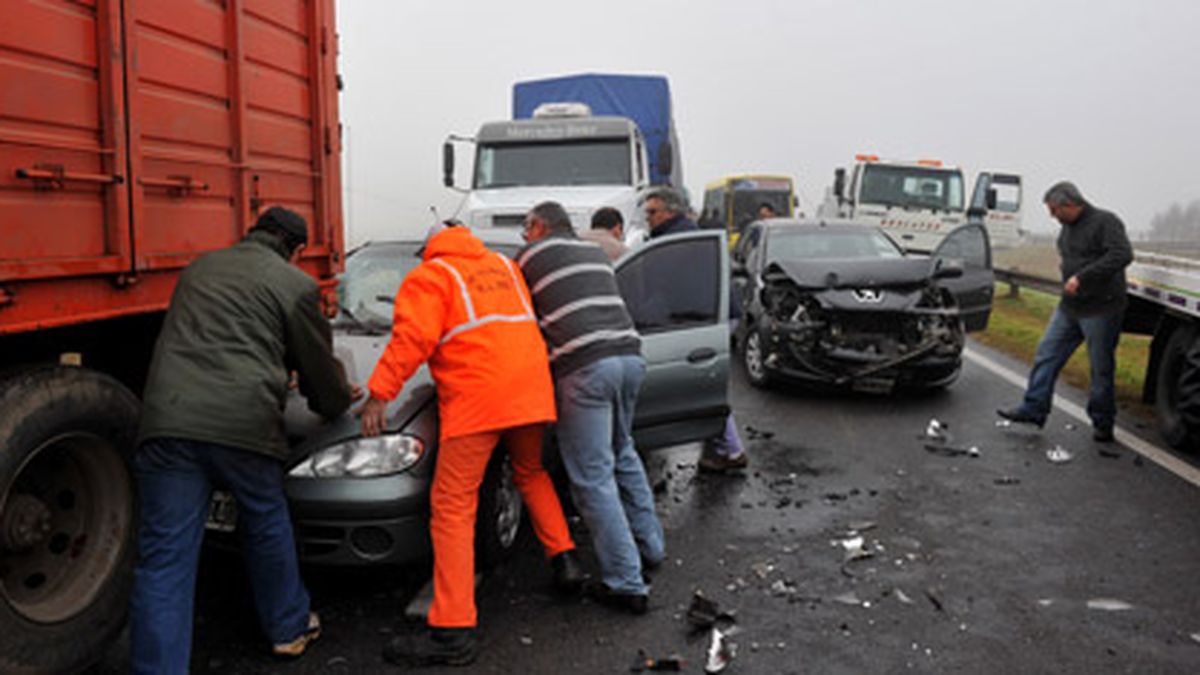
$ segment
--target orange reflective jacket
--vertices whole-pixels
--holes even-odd
[[[513,261],[488,249],[466,227],[454,227],[439,232],[426,243],[422,264],[407,275],[396,296],[392,338],[367,384],[373,398],[394,400],[406,380],[427,360],[438,390],[441,439],[555,420],[554,397],[546,347],[533,312],[528,288]]]

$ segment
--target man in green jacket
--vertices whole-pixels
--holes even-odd
[[[131,604],[131,668],[138,673],[187,673],[190,654],[195,576],[207,512],[214,486],[230,491],[238,504],[238,527],[259,622],[278,656],[299,656],[321,630],[299,574],[296,551],[283,486],[283,463],[287,450],[282,416],[293,370],[310,409],[328,419],[341,415],[357,395],[332,352],[329,324],[320,312],[316,281],[293,265],[308,239],[304,218],[280,206],[266,211],[240,244],[202,256],[182,272],[156,345],[146,385],[138,448],[133,461],[140,506],[139,555]]]

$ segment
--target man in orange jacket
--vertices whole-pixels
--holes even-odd
[[[423,263],[406,276],[396,297],[392,337],[368,384],[371,397],[360,409],[364,437],[379,435],[386,425],[386,407],[417,368],[427,360],[438,391],[440,445],[431,492],[431,533],[434,555],[434,598],[428,617],[429,631],[395,638],[384,648],[384,659],[399,665],[468,665],[478,654],[474,593],[474,541],[478,491],[495,446],[503,439],[510,455],[515,483],[529,510],[536,533],[553,565],[555,584],[562,590],[577,590],[584,579],[553,483],[541,464],[544,425],[555,420],[554,394],[546,349],[532,308],[529,291],[513,261],[488,249],[467,228],[443,222],[431,228],[422,251]]]

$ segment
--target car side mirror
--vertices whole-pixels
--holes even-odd
[[[935,280],[959,278],[963,276],[964,272],[963,264],[959,261],[946,258],[940,258],[936,260],[933,276]]]
[[[455,151],[452,143],[448,141],[443,144],[442,153],[443,151],[443,182],[445,187],[454,188]]]
[[[986,192],[986,196],[985,198],[987,209],[992,210],[996,209],[998,197],[997,196],[997,192],[995,188],[988,188]]]
[[[840,203],[845,198],[844,191],[845,189],[846,173],[844,168],[839,168],[835,170],[835,174],[833,188],[833,193]]]

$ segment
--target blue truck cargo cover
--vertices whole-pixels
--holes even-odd
[[[667,78],[660,76],[584,74],[515,83],[513,91],[513,120],[531,118],[537,106],[549,102],[582,102],[589,105],[594,115],[601,116],[613,115],[630,118],[637,124],[646,141],[651,184],[682,186],[682,170],[678,143],[673,125],[670,90]],[[669,139],[673,158],[672,170],[668,175],[659,169],[659,149]]]

